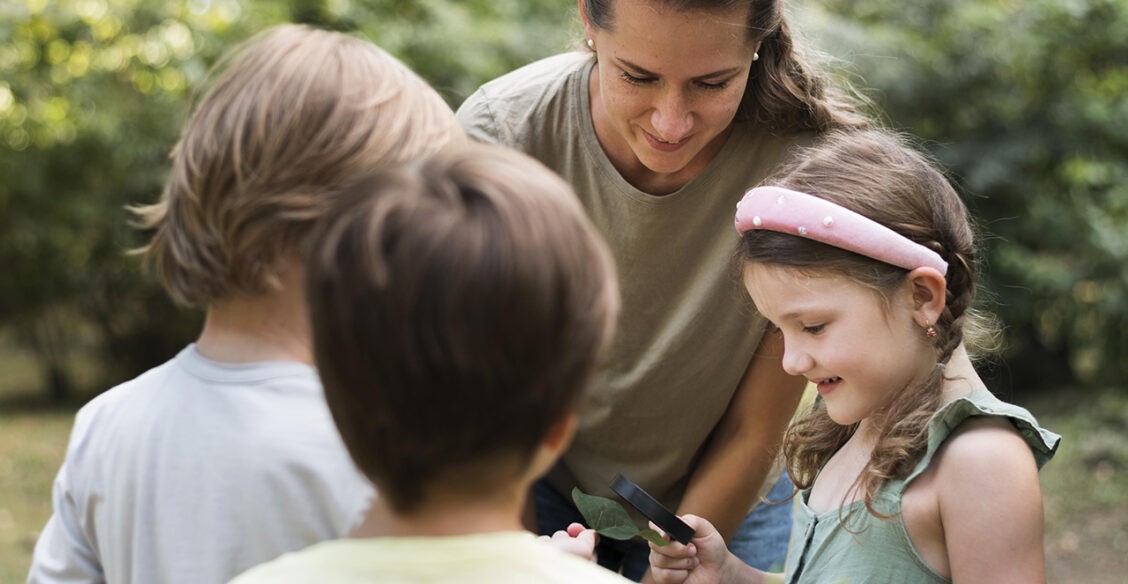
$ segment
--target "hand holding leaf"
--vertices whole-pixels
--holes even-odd
[[[653,529],[639,529],[631,519],[627,511],[617,502],[608,498],[585,494],[577,487],[572,489],[572,498],[589,527],[605,537],[618,540],[628,540],[636,536],[641,537],[659,546],[666,546],[669,542]]]

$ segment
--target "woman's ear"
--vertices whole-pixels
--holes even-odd
[[[931,267],[920,267],[911,271],[908,276],[908,280],[912,293],[915,320],[923,329],[935,323],[946,307],[946,279],[939,271]]]
[[[585,39],[593,39],[593,32],[591,25],[588,21],[584,5],[584,0],[578,0],[578,13],[580,16],[585,33]]]

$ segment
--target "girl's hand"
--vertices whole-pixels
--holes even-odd
[[[595,547],[598,542],[598,535],[595,530],[589,529],[578,523],[572,523],[564,530],[559,530],[551,536],[540,536],[540,540],[544,541],[562,551],[594,562],[596,560]]]
[[[745,584],[762,582],[764,573],[750,567],[729,552],[724,540],[712,524],[703,518],[691,514],[680,517],[695,530],[696,534],[690,543],[685,545],[672,541],[664,547],[650,543],[650,579],[660,584],[697,584],[736,583]],[[650,527],[661,533],[660,529],[651,522]]]

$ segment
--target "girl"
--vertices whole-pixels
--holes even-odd
[[[926,159],[895,136],[873,131],[834,133],[770,185],[752,189],[738,206],[735,225],[741,234],[745,284],[757,308],[784,340],[783,367],[817,385],[820,400],[787,431],[783,448],[788,469],[801,492],[785,574],[786,582],[1044,582],[1041,498],[1036,470],[1051,458],[1061,437],[1040,428],[1028,411],[995,399],[975,371],[964,344],[974,345],[986,328],[971,309],[977,273],[968,211],[948,182]],[[778,582],[727,553],[710,523],[700,517],[686,516],[698,534],[689,545],[651,546],[652,572],[658,582]]]
[[[620,471],[672,508],[709,517],[744,560],[765,567],[783,561],[791,519],[789,506],[756,506],[761,486],[778,485],[778,499],[792,490],[789,480],[770,470],[782,435],[802,393],[803,379],[787,376],[780,367],[778,339],[763,334],[764,322],[744,307],[728,253],[736,237],[728,227],[736,194],[775,172],[797,144],[808,144],[819,131],[867,124],[857,105],[797,53],[780,0],[579,0],[586,49],[546,58],[485,84],[459,108],[458,117],[472,138],[518,149],[540,160],[567,180],[610,247],[619,269],[623,301],[615,339],[597,375],[574,442],[559,464],[535,489],[539,531],[548,535],[582,519],[568,497],[573,487],[610,497],[609,481]],[[605,539],[600,543],[600,562],[637,580],[648,566],[646,545]]]

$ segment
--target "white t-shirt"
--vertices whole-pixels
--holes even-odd
[[[166,363],[95,398],[78,412],[64,462],[53,487],[54,512],[35,548],[28,583],[87,582],[186,584],[221,583],[254,565],[323,540],[340,537],[359,521],[371,500],[373,489],[352,463],[331,418],[314,368],[295,362],[227,364],[205,359],[192,345]]]

